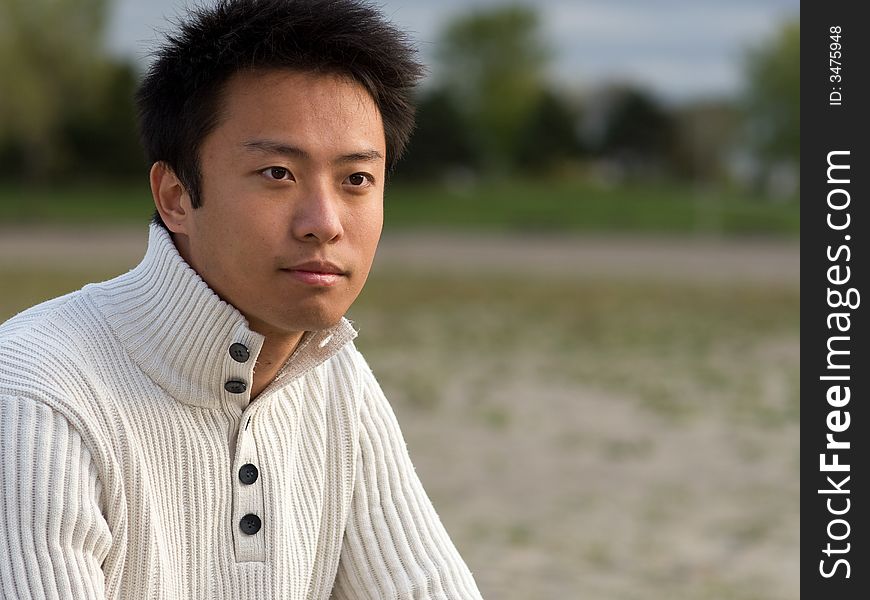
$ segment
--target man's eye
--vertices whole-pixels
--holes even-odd
[[[354,173],[347,178],[348,183],[349,183],[354,187],[364,187],[368,184],[373,184],[372,177],[364,173]]]
[[[275,180],[292,180],[292,175],[289,170],[283,167],[271,167],[264,170],[263,173],[267,178]]]

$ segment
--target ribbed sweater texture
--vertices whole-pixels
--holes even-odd
[[[26,310],[0,326],[0,507],[2,514],[0,589],[3,598],[211,600],[480,599],[475,582],[441,523],[414,470],[394,415],[367,363],[352,342],[357,333],[346,319],[326,331],[308,332],[273,382],[252,401],[248,389],[264,338],[250,329],[242,314],[219,298],[182,258],[165,228],[151,225],[146,256],[136,268],[110,281],[94,284]]]

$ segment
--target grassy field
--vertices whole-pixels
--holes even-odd
[[[375,274],[350,314],[361,333],[356,343],[372,365],[398,415],[420,476],[486,597],[507,600],[595,598],[627,600],[792,600],[799,597],[798,553],[799,296],[797,282],[732,281],[713,284],[585,278],[522,279],[504,274],[431,272],[411,268]],[[0,321],[28,305],[123,270],[107,264],[98,268],[23,267],[0,263],[0,276],[7,284],[0,296]]]
[[[578,181],[547,181],[513,180],[456,187],[399,184],[389,185],[385,197],[387,226],[395,228],[480,228],[513,231],[545,230],[570,231],[697,233],[733,235],[762,234],[797,236],[800,222],[798,201],[776,202],[735,192],[695,189],[685,185],[639,184],[616,187]],[[144,180],[141,185],[122,187],[95,186],[37,190],[0,187],[0,223],[127,223],[147,220],[152,211],[150,195]]]

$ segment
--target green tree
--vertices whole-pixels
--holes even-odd
[[[800,152],[800,25],[798,20],[791,20],[784,24],[777,35],[767,44],[747,51],[744,67],[746,82],[745,103],[748,131],[750,142],[763,158],[769,162],[788,161],[798,164]]]
[[[480,166],[476,164],[478,153],[470,136],[468,124],[450,95],[441,89],[434,89],[421,94],[417,104],[416,129],[410,141],[408,149],[397,170],[398,178],[415,179],[443,177],[453,171],[464,169],[475,169]]]
[[[631,172],[641,173],[651,170],[670,170],[675,129],[672,114],[649,93],[643,89],[632,86],[617,86],[607,91],[607,107],[603,121],[602,132],[597,147],[602,155],[619,161],[624,168]]]
[[[509,6],[474,12],[460,17],[449,23],[442,37],[439,55],[440,67],[438,71],[443,87],[452,95],[474,129],[487,167],[501,169],[510,165],[512,157],[516,156],[521,130],[534,111],[544,88],[544,77],[550,53],[542,40],[537,13],[529,7]]]
[[[105,83],[98,99],[79,112],[67,111],[61,124],[61,135],[67,149],[73,156],[72,162],[68,163],[81,177],[122,180],[147,173],[147,168],[138,137],[136,111],[133,98],[139,81],[139,74],[131,63],[116,63],[108,69]]]
[[[727,161],[738,143],[741,123],[740,111],[733,100],[725,99],[702,99],[685,104],[676,109],[674,114],[675,128],[675,140],[673,156],[674,170],[679,177],[695,181],[720,182],[728,180],[728,168]]]
[[[578,127],[581,112],[559,95],[551,91],[546,91],[540,97],[534,109],[520,131],[516,158],[519,165],[539,170],[546,169],[580,157],[582,149],[578,132]]]
[[[60,169],[70,160],[68,146],[63,142],[61,131],[66,113],[82,111],[98,103],[106,79],[109,60],[105,57],[102,46],[106,18],[107,0],[0,0],[0,79],[3,83],[3,91],[0,95],[0,146],[11,145],[19,148],[25,177],[39,179]]]

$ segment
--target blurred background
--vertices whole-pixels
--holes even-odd
[[[799,269],[799,1],[546,0],[534,2],[389,0],[378,3],[391,20],[414,36],[430,73],[419,91],[418,129],[386,192],[386,231],[370,282],[350,314],[360,331],[358,345],[370,360],[399,416],[418,472],[487,598],[788,599],[798,598]],[[151,204],[145,160],[138,146],[132,95],[160,35],[188,5],[177,0],[0,0],[0,321],[42,300],[131,269],[143,255]]]

